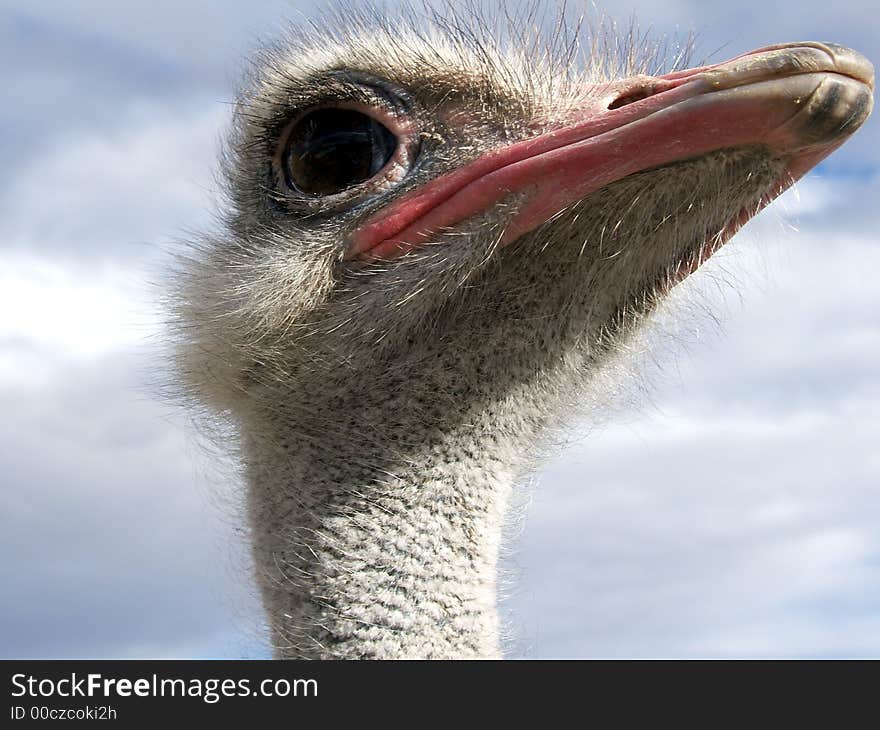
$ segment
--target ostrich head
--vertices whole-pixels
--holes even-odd
[[[229,201],[224,234],[203,239],[182,274],[177,307],[183,327],[180,366],[190,391],[209,410],[231,416],[248,483],[248,508],[257,572],[279,656],[491,656],[498,653],[494,568],[509,487],[528,469],[536,446],[619,345],[665,293],[722,245],[746,220],[845,140],[871,112],[871,65],[851,50],[819,42],[773,46],[712,66],[654,75],[636,61],[610,65],[594,55],[577,63],[574,36],[560,35],[541,45],[509,31],[507,44],[481,18],[422,18],[392,26],[367,18],[336,18],[333,33],[312,28],[263,53],[239,102],[225,166]]]

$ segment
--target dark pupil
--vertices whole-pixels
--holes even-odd
[[[391,158],[397,147],[397,140],[389,130],[369,116],[353,110],[334,108],[316,110],[305,115],[293,128],[288,144],[285,169],[288,185],[310,195],[325,195],[334,193],[373,177]]]

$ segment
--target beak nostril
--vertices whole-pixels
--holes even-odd
[[[610,102],[607,108],[611,110],[617,109],[632,103],[649,97],[653,95],[653,89],[646,86],[640,88],[632,89]]]

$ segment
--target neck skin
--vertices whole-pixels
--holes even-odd
[[[522,464],[528,428],[519,417],[512,424],[499,415],[510,409],[495,406],[444,417],[441,383],[420,381],[417,388],[375,388],[354,393],[314,396],[281,417],[276,413],[243,425],[249,513],[256,566],[278,658],[483,658],[500,656],[496,587],[497,563],[508,496]],[[446,391],[450,404],[474,401]]]
[[[419,323],[389,329],[381,347],[341,330],[290,352],[298,357],[272,376],[258,369],[238,410],[248,482],[248,506],[257,573],[278,657],[445,658],[499,657],[496,574],[506,508],[514,484],[533,464],[548,427],[566,414],[573,396],[583,402],[582,373],[594,372],[602,352],[593,345],[600,337],[589,322],[609,322],[618,298],[598,299],[593,288],[576,283],[589,278],[567,248],[560,245],[540,258],[527,258],[509,249],[513,264],[494,272],[490,287],[475,279],[456,301],[454,309],[435,312],[433,333],[418,329]],[[551,291],[535,285],[537,269],[559,285]],[[570,292],[583,292],[583,300],[573,300]]]

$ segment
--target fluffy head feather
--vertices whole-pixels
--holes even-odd
[[[491,24],[481,15],[411,14],[393,22],[374,12],[340,15],[303,30],[293,31],[261,54],[238,102],[224,166],[229,202],[226,235],[202,241],[182,276],[178,309],[184,328],[182,366],[188,380],[209,403],[236,412],[248,405],[253,384],[278,389],[277,400],[290,400],[291,393],[329,381],[359,379],[379,388],[434,366],[436,349],[458,352],[461,377],[484,381],[487,368],[501,381],[514,362],[523,366],[519,378],[531,379],[563,363],[587,370],[694,260],[737,211],[759,202],[782,168],[761,149],[724,151],[702,159],[632,176],[578,203],[514,245],[502,249],[496,245],[519,201],[513,196],[486,213],[444,231],[407,257],[368,265],[341,260],[349,232],[393,199],[499,146],[536,135],[569,114],[581,101],[586,85],[656,69],[657,45],[641,56],[601,29],[596,37],[606,40],[580,47],[576,31],[561,21],[549,41],[522,31],[530,18],[506,18]],[[418,127],[417,161],[403,180],[343,201],[298,200],[279,191],[272,162],[285,127],[299,110],[330,102],[383,103],[370,95],[376,85],[389,87],[411,107],[404,112]]]

